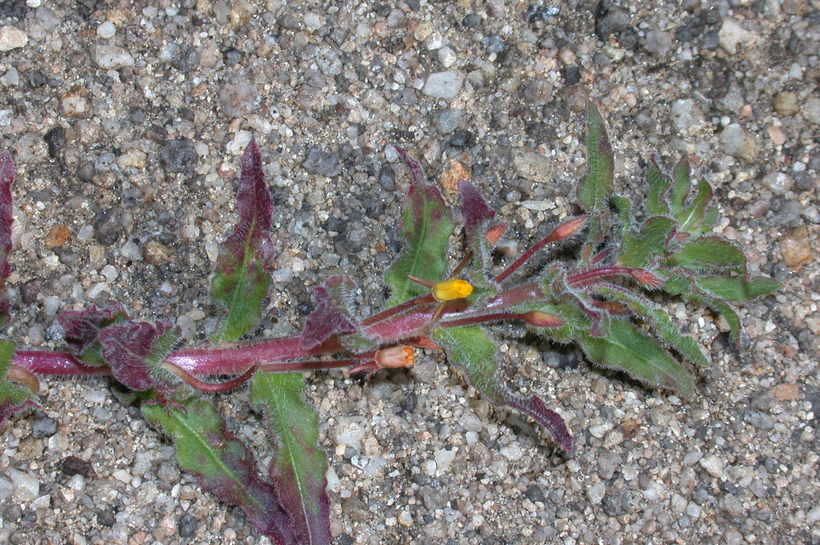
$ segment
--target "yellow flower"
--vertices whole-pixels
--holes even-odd
[[[473,291],[473,286],[465,280],[461,279],[452,279],[437,283],[432,287],[432,293],[436,300],[441,301],[451,301],[464,298],[470,295]]]

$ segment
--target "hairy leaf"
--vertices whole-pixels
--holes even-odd
[[[597,107],[590,101],[587,108],[587,134],[586,138],[588,173],[580,183],[577,192],[578,201],[585,210],[590,211],[604,210],[608,205],[609,197],[613,190],[614,168],[614,160],[611,146],[606,131],[604,121]]]
[[[550,432],[558,444],[568,453],[572,451],[573,439],[562,417],[554,411],[547,408],[538,396],[523,397],[515,394],[500,382],[497,371],[496,347],[483,328],[473,326],[450,328],[437,328],[434,332],[433,340],[444,349],[449,360],[463,371],[469,383],[493,403],[514,408],[528,415]]]
[[[350,334],[357,331],[355,321],[349,313],[351,293],[355,288],[353,282],[345,276],[339,275],[330,278],[314,290],[314,294],[317,304],[316,309],[307,317],[301,337],[301,345],[303,349],[308,350],[313,349],[334,335]]]
[[[273,201],[264,177],[260,152],[254,140],[250,142],[241,159],[241,173],[236,204],[238,219],[232,232],[221,245],[215,272],[211,285],[211,297],[225,306],[226,312],[213,341],[231,341],[237,339],[258,325],[262,314],[262,302],[267,294],[271,280],[268,273],[273,257],[273,246],[270,236]]]
[[[606,337],[600,338],[585,334],[579,336],[578,341],[589,360],[606,368],[624,371],[630,376],[651,386],[675,390],[685,396],[691,395],[695,386],[691,375],[673,358],[652,339],[643,334],[629,321],[617,319],[611,321],[609,332]]]
[[[684,335],[664,310],[645,298],[620,286],[604,284],[600,286],[599,292],[625,304],[637,315],[644,318],[652,327],[652,331],[670,347],[688,360],[704,366],[709,364],[697,341],[691,337]]]
[[[269,469],[270,476],[278,492],[280,504],[291,518],[298,543],[313,545],[331,544],[332,539],[330,530],[329,509],[329,500],[325,491],[327,464],[325,455],[318,445],[319,434],[317,413],[306,401],[304,395],[305,383],[301,373],[259,373],[254,376],[251,386],[251,401],[265,412],[277,449]]]
[[[13,218],[12,203],[12,187],[15,177],[13,161],[11,155],[3,150],[0,154],[0,325],[4,324],[9,316],[9,303],[6,296],[5,283],[12,270],[9,258],[12,247],[11,239]]]
[[[162,363],[176,342],[177,337],[169,322],[159,322],[155,325],[147,322],[128,321],[122,324],[111,325],[100,331],[97,337],[102,347],[102,357],[111,368],[113,376],[121,383],[133,391],[144,391],[154,388],[165,391],[179,382],[162,368]]]
[[[107,326],[127,320],[128,316],[123,307],[118,303],[113,301],[100,309],[93,305],[77,311],[64,311],[59,313],[57,317],[58,322],[64,331],[63,337],[66,342],[74,351],[82,362],[88,365],[95,366],[106,365],[101,353],[101,346],[97,338],[99,332]]]
[[[25,385],[15,381],[9,380],[9,372],[11,368],[11,364],[15,351],[15,347],[14,343],[7,341],[0,341],[0,427],[4,423],[6,419],[13,413],[23,408],[27,405],[33,405],[32,399],[37,392],[33,391]]]
[[[726,269],[745,273],[746,259],[742,251],[728,241],[718,236],[703,236],[686,242],[680,250],[668,258],[669,264],[696,271],[719,269]]]
[[[253,454],[227,427],[211,403],[197,397],[191,397],[182,401],[176,406],[172,405],[144,404],[141,408],[146,419],[173,439],[176,447],[176,456],[181,468],[195,475],[203,488],[228,504],[240,507],[254,526],[278,545],[298,545],[292,521],[280,505],[275,489],[258,475]]]
[[[663,253],[666,245],[666,240],[675,227],[675,223],[672,219],[664,217],[651,217],[641,227],[641,233],[627,233],[624,238],[617,261],[622,265],[628,267],[644,267],[649,264],[652,257]]]
[[[385,281],[392,291],[387,307],[394,306],[414,297],[426,293],[427,289],[411,281],[407,276],[412,276],[433,282],[441,281],[446,271],[446,257],[449,238],[454,228],[450,212],[438,189],[424,181],[424,176],[418,163],[407,156],[402,148],[397,149],[414,174],[402,214],[401,232],[405,247],[398,258],[385,273]]]
[[[698,278],[696,281],[698,287],[710,294],[727,301],[745,301],[777,290],[781,286],[776,282],[766,277],[755,277],[751,281],[747,281],[743,278],[739,277],[728,277],[711,276]]]

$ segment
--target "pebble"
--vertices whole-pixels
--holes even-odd
[[[514,151],[512,158],[513,165],[518,175],[528,180],[548,183],[552,174],[552,163],[549,158],[539,153],[523,148],[519,148]]]
[[[784,116],[791,116],[796,114],[799,110],[797,96],[794,92],[786,91],[782,91],[775,96],[772,102],[772,106],[777,113]]]
[[[134,66],[135,61],[133,57],[128,51],[121,47],[113,45],[96,45],[93,50],[93,61],[101,68],[107,70],[115,70],[127,67]]]
[[[316,174],[330,178],[334,177],[341,173],[342,167],[341,162],[338,155],[327,152],[318,147],[314,146],[309,148],[301,165],[311,174]]]
[[[729,155],[741,158],[751,162],[757,158],[758,147],[755,139],[751,136],[737,123],[731,123],[724,128],[720,135],[720,139],[726,153]]]
[[[723,460],[715,454],[705,456],[699,460],[700,466],[708,473],[719,480],[723,475],[725,465]]]
[[[812,260],[812,251],[810,241],[811,240],[807,226],[800,226],[786,233],[780,241],[780,245],[784,261],[791,270],[796,273]]]
[[[116,32],[116,28],[114,24],[110,21],[105,21],[98,26],[96,31],[98,36],[101,38],[108,39],[112,38]]]
[[[718,42],[720,47],[730,54],[734,55],[737,50],[737,46],[751,41],[755,39],[755,35],[745,29],[733,18],[728,17],[723,19],[721,27],[718,33]]]
[[[0,52],[5,52],[26,46],[28,42],[28,37],[26,33],[16,27],[9,25],[0,27]]]
[[[670,50],[672,46],[674,37],[672,33],[660,30],[652,30],[647,32],[644,46],[647,51],[656,56],[662,56]]]
[[[455,70],[440,72],[430,74],[425,82],[422,92],[426,95],[436,98],[447,99],[452,99],[457,96],[463,85],[465,76],[462,72]]]
[[[13,486],[13,491],[15,498],[19,501],[25,502],[35,500],[39,495],[40,483],[38,479],[25,472],[12,468],[9,473]]]

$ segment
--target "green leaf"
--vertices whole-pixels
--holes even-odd
[[[657,157],[653,157],[646,175],[646,181],[649,187],[646,206],[649,214],[661,216],[669,214],[669,208],[665,198],[665,195],[671,185],[671,181],[662,171]]]
[[[684,335],[664,310],[647,299],[620,286],[602,285],[599,289],[600,293],[625,304],[638,316],[646,320],[648,324],[652,326],[652,332],[665,342],[687,360],[705,366],[709,363],[698,343],[691,337]]]
[[[445,275],[447,264],[446,258],[449,241],[454,229],[450,211],[438,189],[430,184],[422,183],[418,178],[411,185],[402,213],[401,234],[406,246],[396,261],[390,266],[385,275],[385,281],[391,289],[391,296],[387,304],[388,308],[428,292],[427,288],[410,281],[407,276],[412,276],[433,282],[441,281]]]
[[[672,192],[670,196],[670,209],[672,214],[677,217],[683,212],[685,201],[691,189],[691,179],[689,163],[684,155],[678,162],[673,169],[672,177],[673,181]]]
[[[436,343],[444,348],[449,361],[458,367],[466,375],[467,381],[486,398],[494,404],[512,407],[530,416],[547,429],[566,452],[572,452],[572,438],[562,417],[557,413],[547,408],[538,396],[523,397],[515,394],[499,381],[495,345],[483,329],[477,325],[451,328],[437,327],[433,333],[433,338]]]
[[[677,217],[679,224],[679,231],[685,232],[696,235],[708,230],[711,224],[708,224],[704,227],[707,211],[707,206],[711,199],[713,194],[711,188],[708,183],[704,181],[699,181],[697,188],[697,193],[690,206]]]
[[[617,319],[611,322],[608,337],[593,337],[585,333],[578,337],[578,341],[589,360],[605,368],[621,370],[633,378],[641,381],[653,387],[672,389],[688,397],[695,390],[692,376],[654,340],[642,333],[629,321]]]
[[[651,217],[642,225],[640,234],[629,233],[624,237],[618,261],[622,266],[639,268],[647,266],[652,257],[664,252],[667,238],[675,227],[675,223],[672,219],[665,217]]]
[[[780,284],[766,277],[755,277],[751,281],[747,281],[743,278],[739,277],[730,277],[710,276],[696,279],[697,286],[704,291],[721,299],[734,302],[747,300],[775,291],[780,288]]]
[[[250,394],[252,403],[264,411],[270,426],[271,435],[276,445],[276,453],[268,470],[279,495],[280,503],[294,522],[299,542],[312,545],[329,544],[331,540],[329,513],[329,500],[325,490],[327,463],[325,455],[318,445],[319,436],[318,418],[314,409],[309,406],[304,396],[305,383],[301,373],[268,373],[258,372],[253,377]]]
[[[669,265],[678,266],[691,270],[698,271],[718,269],[726,269],[739,272],[745,272],[746,259],[742,251],[728,241],[718,236],[703,236],[686,242],[680,250],[668,258]]]
[[[11,366],[15,351],[15,344],[9,341],[0,341],[0,426],[4,423],[5,419],[13,413],[32,403],[32,398],[38,393],[33,391],[25,385],[15,381],[9,380],[8,375]]]
[[[594,211],[603,210],[608,206],[609,198],[613,190],[614,168],[614,159],[611,146],[606,132],[604,120],[595,104],[590,101],[587,108],[587,133],[586,140],[588,173],[580,183],[577,190],[577,198],[582,207],[588,211]]]
[[[171,437],[176,447],[176,457],[181,468],[196,475],[202,487],[227,503],[242,508],[252,524],[275,543],[295,545],[296,541],[294,530],[290,519],[279,504],[275,489],[258,475],[253,454],[227,427],[211,403],[198,397],[189,398],[164,406],[157,404],[144,404],[141,409],[147,421]]]

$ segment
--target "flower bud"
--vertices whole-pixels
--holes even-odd
[[[432,289],[432,293],[437,301],[451,301],[468,297],[473,291],[473,286],[465,280],[461,279],[451,279],[435,284]]]
[[[377,350],[374,355],[374,361],[377,367],[382,368],[397,368],[410,367],[414,364],[415,358],[415,351],[411,346],[401,345]]]

